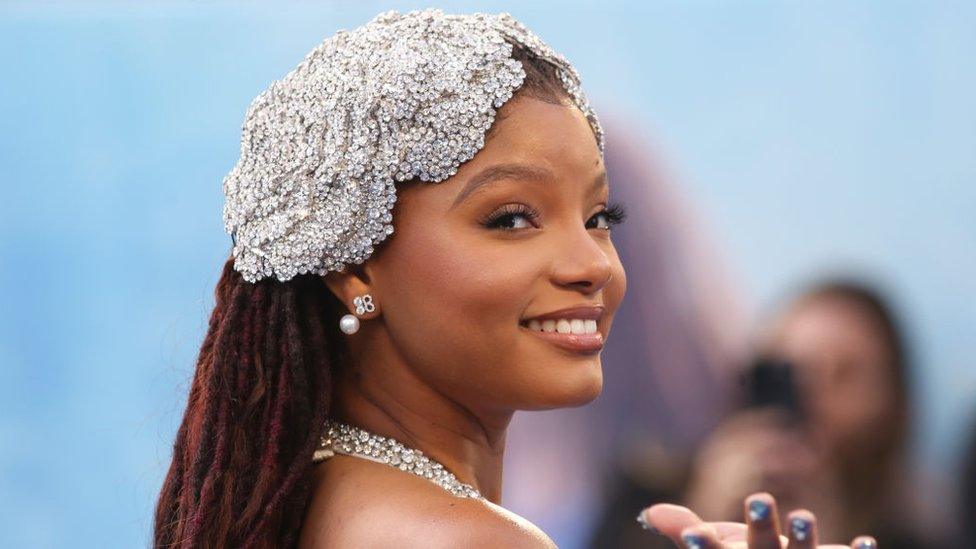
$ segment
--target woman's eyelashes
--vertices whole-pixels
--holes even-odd
[[[524,228],[535,227],[539,218],[539,213],[536,209],[521,203],[514,204],[508,204],[490,214],[486,219],[482,220],[482,224],[490,229],[514,230]],[[518,221],[521,219],[525,221]]]
[[[540,216],[538,210],[521,203],[508,204],[493,212],[480,222],[488,229],[514,230],[538,227]],[[623,222],[626,217],[626,213],[622,205],[618,203],[610,203],[602,210],[591,217],[586,223],[586,229],[595,228],[609,231],[611,227]]]
[[[603,210],[592,217],[590,221],[603,219],[603,223],[597,222],[596,227],[591,226],[589,221],[587,225],[587,228],[601,228],[609,231],[612,226],[622,223],[626,217],[626,212],[623,206],[618,203],[609,203]]]

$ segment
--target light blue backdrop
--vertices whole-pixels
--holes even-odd
[[[420,3],[233,3],[9,3],[0,7],[0,519],[0,547],[132,547],[148,545],[153,505],[166,465],[229,239],[220,226],[220,180],[237,158],[241,118],[253,95],[292,68],[311,47],[339,28],[355,28],[383,9],[423,7]],[[838,264],[881,276],[911,312],[921,370],[916,387],[921,406],[920,455],[930,470],[950,474],[959,435],[975,403],[976,210],[976,10],[972,4],[933,2],[732,3],[718,1],[599,3],[601,10],[563,1],[437,4],[458,11],[510,11],[575,62],[599,111],[631,112],[660,140],[759,303],[767,300],[813,270]],[[552,533],[565,548],[575,544]]]

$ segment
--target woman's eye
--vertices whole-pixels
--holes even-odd
[[[532,226],[525,216],[521,214],[506,214],[508,215],[501,216],[496,224],[497,227],[510,229],[527,228]]]
[[[500,210],[493,213],[485,220],[482,222],[487,228],[507,230],[515,230],[535,227],[534,223],[538,217],[538,212],[532,208],[521,204],[511,204],[504,207]]]
[[[595,224],[591,222],[588,228],[610,229],[610,227],[608,218],[604,212],[600,212],[593,217],[590,221],[596,220]]]
[[[587,228],[596,228],[610,231],[611,226],[621,223],[626,218],[626,213],[621,205],[617,203],[611,203],[604,210],[594,215],[587,224]]]

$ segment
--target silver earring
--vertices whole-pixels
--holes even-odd
[[[354,298],[353,302],[356,308],[356,314],[361,315],[367,312],[373,312],[375,309],[371,294],[365,294],[362,296],[358,296]]]
[[[344,333],[350,335],[356,333],[360,327],[360,322],[358,318],[351,314],[346,314],[340,318],[339,324],[340,330]]]
[[[355,315],[351,314],[344,315],[340,320],[339,325],[342,332],[350,335],[356,333],[360,327],[360,321],[357,315],[361,315],[368,312],[372,312],[376,309],[370,294],[363,294],[365,295],[355,297],[353,301],[355,308]]]

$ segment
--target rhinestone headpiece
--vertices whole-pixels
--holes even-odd
[[[362,264],[393,231],[391,211],[396,201],[396,183],[417,178],[426,182],[442,182],[481,149],[496,112],[520,87],[526,74],[520,62],[511,57],[514,43],[554,65],[568,95],[589,121],[602,153],[604,142],[602,129],[580,86],[580,76],[568,62],[509,14],[447,15],[437,8],[400,13],[393,10],[379,15],[365,25],[351,31],[340,30],[312,50],[296,68],[261,92],[248,108],[242,128],[241,153],[238,162],[223,180],[225,229],[233,238],[234,267],[250,283],[270,276],[284,282],[299,274],[341,271],[350,263]]]

